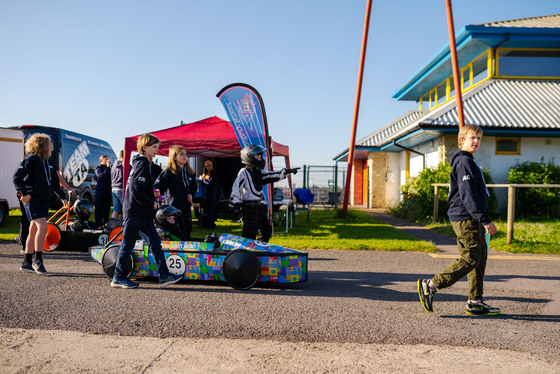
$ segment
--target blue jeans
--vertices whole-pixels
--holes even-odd
[[[130,257],[134,248],[139,232],[143,233],[142,237],[146,239],[150,250],[155,258],[159,279],[164,279],[169,275],[169,271],[166,262],[161,245],[161,240],[151,219],[140,226],[132,225],[125,225],[123,231],[123,240],[118,253],[117,262],[115,267],[114,280],[121,280],[126,279],[126,273],[123,267],[127,257]]]
[[[117,212],[120,213],[122,212],[123,198],[123,190],[121,189],[112,189],[112,196],[113,212]]]

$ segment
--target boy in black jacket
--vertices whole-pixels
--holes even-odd
[[[472,315],[496,315],[501,313],[500,309],[492,307],[482,301],[483,289],[483,281],[487,259],[488,250],[485,238],[486,233],[493,235],[498,231],[486,211],[488,191],[481,171],[473,155],[479,149],[482,136],[482,129],[474,125],[466,125],[459,131],[458,142],[460,151],[451,154],[450,161],[452,168],[450,179],[450,189],[447,201],[450,205],[448,215],[457,237],[458,248],[461,256],[449,265],[440,273],[435,275],[431,280],[425,279],[419,279],[417,284],[420,300],[424,308],[429,312],[433,312],[432,301],[437,289],[448,288],[467,274],[469,289],[469,298],[467,302],[465,312]]]
[[[66,206],[66,196],[60,188],[59,176],[52,164],[48,162],[53,150],[53,143],[49,136],[45,134],[38,133],[31,136],[25,143],[25,149],[28,154],[15,171],[13,178],[14,185],[24,207],[22,214],[26,214],[29,221],[29,234],[26,241],[25,258],[19,270],[43,274],[47,273],[43,263],[42,252],[44,243],[48,228],[47,217],[51,197],[54,190]],[[35,262],[31,263],[34,251],[36,256]]]
[[[148,157],[154,157],[157,153],[159,146],[159,140],[151,134],[145,134],[138,137],[137,146],[139,154],[133,158],[132,165],[124,197],[123,218],[123,241],[118,253],[114,276],[110,287],[123,288],[136,288],[139,284],[127,278],[126,260],[130,257],[140,231],[144,233],[156,261],[160,287],[166,287],[181,280],[183,275],[174,275],[169,272],[161,246],[161,242],[153,222],[157,207]]]

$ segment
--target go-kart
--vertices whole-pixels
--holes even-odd
[[[61,249],[80,251],[88,251],[90,246],[99,244],[104,245],[122,232],[122,220],[110,219],[109,222],[100,229],[96,227],[89,219],[91,210],[86,210],[85,205],[88,209],[91,205],[88,200],[78,199],[72,208],[67,204],[53,214],[48,221],[48,226],[47,233],[43,247],[43,250],[48,252]],[[71,213],[73,213],[73,218],[71,222],[70,218]]]
[[[232,287],[239,290],[248,290],[258,282],[267,282],[287,284],[299,283],[307,281],[307,275],[308,253],[271,244],[224,233],[215,242],[179,241],[162,241],[162,247],[169,271],[175,274],[184,274],[184,279],[192,280],[219,281],[225,281]],[[155,259],[142,239],[138,240],[127,265],[131,277],[157,277],[157,273]],[[111,240],[108,244],[89,247],[91,255],[101,265],[106,276],[112,280],[120,244],[115,240]]]

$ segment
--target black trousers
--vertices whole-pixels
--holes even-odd
[[[251,239],[256,239],[260,241],[267,242],[270,240],[272,233],[272,229],[271,222],[268,216],[268,208],[266,204],[256,203],[249,203],[243,202],[242,208],[243,210],[243,227],[242,236]],[[257,234],[260,229],[260,234],[257,238]]]

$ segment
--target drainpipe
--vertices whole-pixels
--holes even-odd
[[[413,149],[397,144],[395,140],[393,140],[392,144],[400,148],[414,153],[422,156],[423,158],[423,171],[426,167],[426,161],[425,154],[417,151]]]

